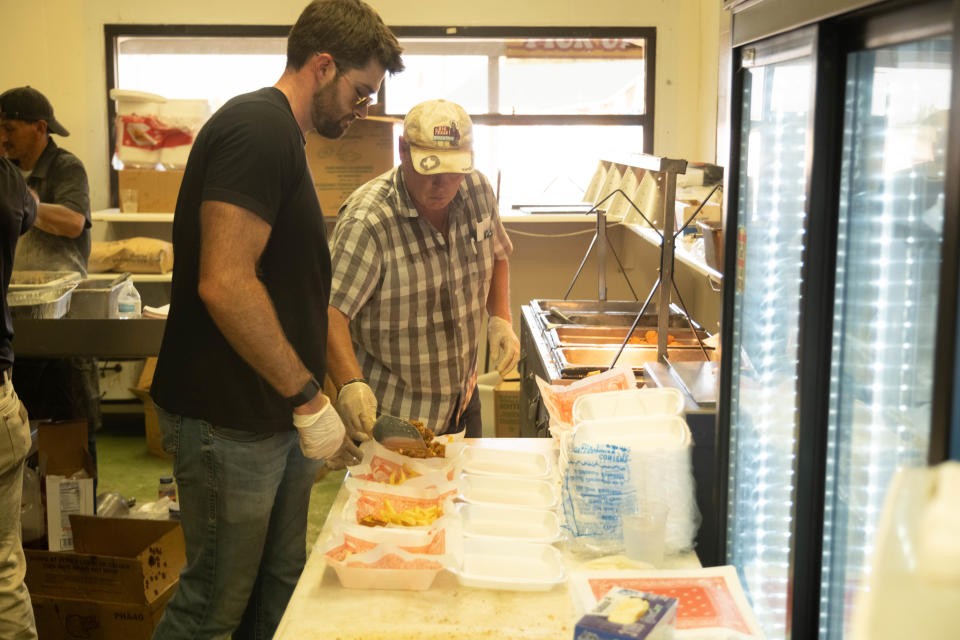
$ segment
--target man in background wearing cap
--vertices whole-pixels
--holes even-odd
[[[5,138],[3,145],[8,156],[26,177],[28,186],[38,194],[40,202],[36,224],[22,239],[17,251],[15,270],[71,270],[86,275],[91,243],[90,235],[91,221],[89,192],[86,172],[82,163],[75,155],[57,145],[50,135],[69,136],[67,129],[55,119],[52,105],[43,94],[31,87],[19,87],[0,94],[0,118]]]
[[[3,147],[8,157],[16,164],[39,201],[35,225],[19,241],[13,266],[14,270],[67,270],[86,275],[91,243],[91,218],[88,182],[84,166],[74,154],[58,146],[50,134],[68,136],[69,132],[55,117],[52,105],[40,91],[28,86],[11,89],[0,94],[0,128],[3,132]],[[88,446],[96,467],[95,432],[101,425],[99,381],[97,362],[91,358],[18,359],[14,371],[21,399],[34,419],[86,419],[88,424]]]
[[[502,376],[514,367],[519,357],[519,342],[510,324],[508,257],[513,248],[500,220],[496,198],[488,179],[473,168],[472,122],[460,105],[444,100],[431,100],[414,106],[404,119],[404,134],[399,140],[401,165],[359,187],[341,207],[332,242],[334,273],[330,299],[328,349],[329,373],[338,390],[338,409],[349,431],[371,433],[378,409],[392,415],[421,422],[438,434],[465,431],[467,437],[481,437],[480,404],[476,389],[479,343],[484,308],[488,315],[488,338],[494,366]]]
[[[37,204],[35,195],[29,191],[20,173],[9,160],[0,157],[0,259],[0,306],[2,310],[0,329],[0,638],[24,640],[36,639],[37,635],[31,601],[24,579],[26,566],[21,540],[21,502],[24,461],[31,447],[30,427],[27,413],[13,387],[11,372],[14,355],[12,343],[13,329],[6,296],[12,269],[13,258],[18,239],[35,223]]]

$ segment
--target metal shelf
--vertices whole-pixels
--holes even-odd
[[[92,213],[92,220],[96,221],[115,222],[136,222],[140,223],[145,222],[172,223],[174,217],[174,213],[164,213],[160,212],[154,213],[122,213],[115,208],[98,211]]]
[[[695,271],[705,276],[718,283],[722,282],[723,274],[704,263],[699,257],[691,253],[679,244],[674,246],[674,257],[682,263],[687,265]],[[656,247],[660,247],[662,241],[658,233],[645,224],[629,223],[622,224],[640,237],[646,240]]]
[[[149,274],[131,273],[131,279],[135,282],[156,282],[163,283],[172,281],[172,271],[162,274]],[[101,273],[87,273],[87,279],[107,280],[111,280],[115,278],[120,274],[116,272],[105,272]]]

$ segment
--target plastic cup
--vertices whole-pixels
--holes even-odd
[[[136,213],[138,210],[138,190],[136,189],[125,188],[120,190],[120,194],[121,212],[127,212]]]
[[[669,509],[667,505],[661,502],[651,501],[642,501],[627,509],[621,515],[625,553],[631,559],[657,567],[662,566],[664,555],[666,521]]]

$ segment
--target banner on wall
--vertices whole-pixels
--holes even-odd
[[[606,38],[600,39],[578,38],[547,38],[537,39],[507,40],[504,54],[509,58],[557,58],[598,59],[643,59],[645,55],[645,39]]]

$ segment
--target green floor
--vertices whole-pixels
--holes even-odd
[[[138,504],[156,500],[159,477],[172,474],[172,461],[151,454],[146,447],[142,413],[130,412],[122,405],[104,406],[103,428],[97,432],[96,440],[98,460],[98,493],[115,490],[127,498],[134,497]],[[344,471],[329,473],[315,484],[311,497],[308,516],[307,545],[308,554],[317,537],[343,479]]]

